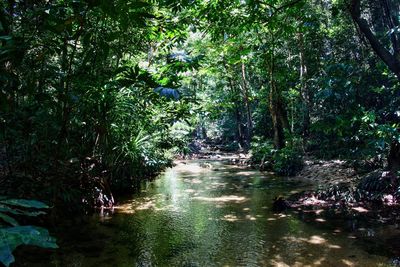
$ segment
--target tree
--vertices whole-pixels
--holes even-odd
[[[374,51],[394,74],[395,74],[400,82],[400,39],[398,33],[400,25],[397,16],[399,13],[399,5],[394,2],[396,1],[385,0],[381,1],[379,6],[377,8],[379,13],[383,19],[389,38],[383,42],[377,37],[376,33],[374,34],[369,23],[362,15],[362,0],[353,0],[349,2],[349,7],[352,18],[369,42]],[[392,171],[396,171],[400,169],[400,145],[398,136],[399,134],[399,129],[397,129],[397,134],[395,135],[391,144],[388,156],[388,166]]]

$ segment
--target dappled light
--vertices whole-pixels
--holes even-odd
[[[192,164],[188,165],[178,165],[177,168],[178,166],[177,170],[190,173],[195,174],[206,172],[208,172],[211,170],[208,168],[204,168],[199,165],[195,164]]]
[[[199,179],[185,179],[184,182],[186,183],[195,184],[199,184],[203,183],[203,181]]]
[[[297,244],[299,244],[297,256],[295,257],[290,256],[289,258],[284,256],[283,251],[277,250],[278,254],[273,257],[274,258],[268,262],[273,266],[361,266],[381,266],[378,264],[376,265],[368,263],[365,252],[351,251],[347,250],[348,243],[336,244],[325,237],[317,235],[313,235],[308,237],[303,237],[287,236],[283,238],[284,241],[289,248]],[[304,252],[308,250],[309,252]]]
[[[212,197],[193,197],[193,199],[202,201],[211,202],[221,202],[226,203],[224,202],[242,203],[248,201],[248,200],[246,197],[233,195],[226,195],[228,196]]]
[[[235,174],[235,175],[240,176],[250,176],[254,175],[254,171],[240,171],[236,173]]]
[[[235,215],[230,214],[223,216],[224,217],[220,220],[225,220],[230,222],[234,222],[239,220],[239,218]]]
[[[352,210],[354,210],[361,213],[365,213],[369,212],[369,210],[364,208],[365,207],[352,207]]]
[[[127,203],[125,204],[119,205],[115,207],[116,211],[122,213],[128,214],[132,214],[136,211],[132,208],[132,204],[131,203]]]
[[[104,266],[355,266],[400,266],[400,0],[264,0],[35,0],[0,0],[0,265],[5,267]]]
[[[135,206],[135,210],[144,210],[157,208],[156,207],[155,201],[149,201],[147,202],[146,202],[136,207]]]
[[[142,252],[127,257],[136,262],[141,262],[143,253],[153,253],[162,257],[161,262],[167,265],[177,265],[190,259],[196,262],[204,262],[208,266],[212,266],[214,261],[223,259],[227,266],[237,266],[231,259],[235,259],[239,262],[254,263],[258,266],[367,266],[375,266],[386,259],[376,256],[369,256],[359,247],[355,245],[360,240],[359,236],[351,235],[342,228],[324,229],[317,229],[298,219],[298,215],[288,211],[275,213],[272,209],[272,195],[278,195],[284,190],[298,187],[298,184],[285,181],[285,187],[280,187],[282,180],[254,172],[248,177],[243,175],[232,179],[230,167],[225,166],[219,170],[211,170],[211,180],[207,172],[194,177],[186,170],[177,166],[165,172],[162,178],[153,182],[153,186],[147,186],[142,195],[115,208],[116,215],[103,223],[123,225],[130,230],[123,230],[124,239],[134,243]],[[321,227],[329,226],[329,220],[323,216],[323,209],[317,209],[310,213],[313,222]],[[369,229],[358,228],[359,233],[369,236]],[[260,181],[266,182],[270,186],[259,186]],[[157,246],[163,249],[155,251],[152,246]],[[215,258],[208,253],[220,255]],[[230,175],[224,175],[227,170]]]

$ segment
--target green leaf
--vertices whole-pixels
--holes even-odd
[[[4,212],[9,213],[16,215],[22,215],[34,217],[35,216],[46,214],[44,211],[26,211],[18,209],[13,208],[3,205],[0,204],[0,212]]]
[[[0,212],[0,219],[1,219],[7,223],[13,226],[17,226],[19,225],[17,221],[13,218],[5,214]]]
[[[12,227],[0,229],[0,262],[7,266],[14,262],[14,257],[12,253],[18,246],[23,244],[28,245],[32,245],[41,247],[46,248],[58,248],[54,238],[50,236],[48,231],[44,228],[31,226],[15,226],[17,227]]]
[[[12,36],[0,36],[0,40],[8,41],[12,40]]]
[[[42,202],[34,200],[16,199],[7,199],[5,200],[0,200],[0,204],[1,203],[14,206],[18,206],[27,208],[46,209],[50,207]]]

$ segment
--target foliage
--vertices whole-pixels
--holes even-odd
[[[385,172],[381,170],[377,170],[363,176],[359,183],[355,187],[347,183],[341,183],[333,185],[320,185],[318,190],[313,193],[316,198],[330,202],[337,206],[347,207],[350,203],[350,207],[356,203],[360,205],[378,207],[384,205],[389,205],[389,206],[398,204],[400,195],[399,194],[399,182],[398,178],[389,172]]]
[[[258,1],[196,0],[192,1],[108,0],[42,0],[38,1],[0,1],[0,190],[0,194],[8,193],[13,198],[43,199],[54,207],[54,214],[84,212],[96,205],[113,204],[113,192],[130,192],[142,180],[156,175],[170,164],[174,155],[189,153],[188,143],[195,138],[226,146],[227,151],[251,151],[253,161],[262,168],[270,168],[280,175],[293,175],[302,168],[304,151],[322,158],[349,158],[355,161],[375,159],[380,162],[387,158],[390,169],[400,169],[400,80],[398,4],[393,0],[369,4],[367,0],[313,1],[284,0]],[[11,210],[0,213],[3,220],[15,225]],[[23,228],[21,234],[33,229]],[[16,203],[2,203],[6,207]]]
[[[251,143],[251,161],[262,169],[268,169],[273,170],[276,174],[284,176],[293,176],[297,174],[303,167],[303,153],[297,143],[293,142],[288,146],[284,148],[279,150],[275,149],[272,143],[256,136]]]
[[[274,125],[271,114],[271,96],[275,96],[279,107],[284,130],[292,132],[292,136],[307,137],[304,145],[307,150],[323,157],[365,158],[374,154],[387,154],[389,139],[384,140],[384,146],[377,135],[364,138],[367,132],[361,121],[365,110],[374,111],[379,125],[390,125],[393,134],[397,132],[396,104],[398,100],[398,82],[367,46],[360,45],[362,41],[348,13],[340,11],[347,5],[340,1],[323,4],[297,2],[277,1],[269,5],[246,2],[223,3],[198,1],[182,15],[185,16],[194,15],[197,19],[184,49],[206,54],[199,72],[192,72],[193,76],[186,85],[196,88],[196,92],[203,102],[206,113],[203,123],[211,128],[216,123],[218,132],[215,139],[237,141],[242,145],[253,135],[263,136],[271,139],[274,135]],[[387,22],[376,16],[380,28]],[[269,10],[270,18],[259,10]],[[272,61],[274,64],[273,73],[268,72]],[[244,136],[250,127],[250,136]],[[276,91],[271,95],[273,83]],[[199,33],[202,28],[207,34]],[[223,11],[218,10],[223,6]]]
[[[388,172],[374,171],[364,176],[363,178],[357,186],[356,191],[356,199],[360,201],[374,201],[381,204],[383,203],[385,195],[391,195],[399,197],[398,193],[398,189],[400,185],[397,177],[392,174]]]
[[[273,170],[279,175],[289,176],[293,176],[297,174],[302,169],[304,164],[303,161],[302,154],[300,150],[291,148],[292,147],[286,147],[276,152],[274,156]]]
[[[392,8],[384,9],[383,5],[373,4],[365,8],[367,0],[353,0],[351,13],[347,1],[216,1],[161,1],[115,0],[105,1],[58,0],[54,1],[0,1],[0,171],[3,182],[0,192],[10,191],[14,198],[43,198],[56,207],[54,211],[83,211],[82,203],[92,207],[101,195],[111,199],[111,190],[130,191],[141,180],[155,175],[170,164],[175,153],[187,153],[190,140],[196,137],[224,145],[231,150],[251,150],[254,162],[269,162],[272,168],[281,175],[294,175],[301,167],[303,150],[323,158],[336,157],[357,159],[382,158],[399,154],[391,148],[399,147],[399,76],[378,51],[384,51],[397,63],[399,37],[397,16],[398,7],[393,0],[384,1]],[[371,25],[381,50],[366,45],[358,30],[365,32],[361,25]],[[359,6],[359,12],[354,13],[354,6]]]
[[[8,266],[15,261],[13,254],[12,253],[19,245],[32,245],[47,248],[57,248],[57,246],[54,238],[50,236],[48,231],[44,228],[32,226],[20,226],[16,218],[15,217],[27,216],[34,217],[45,214],[42,210],[50,207],[41,202],[33,200],[0,198],[0,217],[1,221],[0,232],[1,239],[0,240],[0,262],[6,266]]]
[[[67,1],[9,2],[0,4],[0,79],[3,86],[0,91],[0,168],[5,181],[0,191],[5,192],[12,188],[18,188],[10,193],[15,197],[43,198],[56,207],[56,212],[83,212],[82,203],[87,203],[85,208],[92,207],[99,195],[106,195],[111,198],[110,188],[123,191],[130,191],[140,179],[155,175],[171,163],[165,153],[180,141],[173,140],[170,133],[172,125],[189,117],[190,101],[179,90],[182,72],[197,68],[199,59],[195,56],[185,56],[183,62],[173,54],[171,43],[176,42],[186,34],[170,22],[171,13],[167,12],[163,3],[140,1]]]
[[[254,163],[262,165],[269,162],[270,164],[273,160],[273,156],[276,151],[272,143],[264,140],[262,138],[258,137],[254,137],[252,142],[250,151],[251,155],[251,159]]]

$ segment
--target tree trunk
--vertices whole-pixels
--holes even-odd
[[[245,145],[245,139],[243,135],[242,127],[241,122],[241,115],[240,111],[239,106],[236,102],[235,105],[235,113],[236,127],[237,131],[236,134],[236,138],[238,142],[240,145],[240,147],[244,147]]]
[[[399,13],[398,5],[391,5],[388,0],[382,0],[381,3],[384,14],[384,23],[386,24],[387,28],[388,31],[395,29],[399,24],[397,17],[396,17]],[[393,50],[393,54],[395,58],[395,59],[400,60],[400,42],[395,33],[391,33],[393,34],[390,34],[390,38]]]
[[[396,172],[400,170],[400,144],[397,142],[392,142],[388,156],[388,167],[391,171]]]
[[[394,50],[393,54],[388,50],[385,47],[374,34],[371,30],[370,27],[365,19],[361,17],[361,0],[350,0],[350,12],[353,19],[358,26],[360,30],[366,37],[375,53],[378,55],[387,66],[397,77],[400,82],[400,59],[397,57],[398,53],[398,48],[397,39],[391,38],[392,45]],[[400,145],[398,141],[393,141],[390,146],[388,157],[388,166],[391,171],[395,171],[400,170]],[[390,17],[390,11],[388,7],[387,1],[384,1],[384,11],[382,16],[389,16],[389,17],[385,18],[392,23],[390,27],[395,26],[399,26],[397,21]],[[397,25],[394,25],[395,21]]]
[[[273,125],[274,137],[274,145],[276,149],[281,149],[285,146],[284,135],[283,121],[281,118],[281,114],[279,106],[280,106],[280,93],[277,88],[274,78],[274,60],[272,55],[270,65],[270,78],[269,85],[270,83],[269,102],[269,107]]]
[[[400,60],[395,57],[395,55],[391,54],[379,40],[374,34],[370,28],[367,21],[361,17],[361,10],[360,5],[361,0],[351,0],[350,7],[350,12],[353,19],[358,26],[360,30],[365,36],[369,42],[372,48],[375,52],[383,61],[388,67],[397,77],[400,81]]]
[[[274,145],[276,149],[281,149],[285,147],[284,132],[285,127],[290,133],[290,127],[289,122],[286,110],[283,101],[281,92],[279,88],[277,87],[274,75],[275,75],[275,65],[274,48],[271,54],[269,65],[269,82],[270,86],[269,99],[269,107],[273,125],[274,137]]]
[[[253,128],[251,112],[250,107],[249,99],[249,95],[246,77],[245,69],[245,65],[242,61],[241,68],[242,81],[243,97],[246,110],[246,146],[249,147],[252,134],[252,130]]]
[[[306,79],[308,74],[307,66],[305,57],[303,33],[299,33],[300,59],[300,91],[302,100],[303,112],[303,121],[302,130],[303,136],[307,137],[309,135],[310,121],[310,109],[311,105],[309,89],[306,83]]]
[[[278,106],[276,98],[276,94],[275,89],[272,88],[276,86],[272,84],[275,82],[270,82],[271,85],[269,97],[269,107],[273,125],[274,137],[274,145],[276,149],[282,149],[285,145],[284,136],[284,132],[281,119],[280,118]]]
[[[247,146],[246,145],[245,139],[242,129],[242,122],[241,124],[242,118],[241,120],[242,116],[240,110],[240,103],[237,103],[239,102],[235,100],[234,106],[234,110],[236,126],[236,138],[241,147]],[[228,78],[232,94],[237,94],[233,82],[231,78]]]
[[[236,127],[236,139],[240,145],[242,147],[246,146],[245,141],[244,135],[243,135],[241,119],[242,118],[240,110],[240,104],[235,98],[234,103],[234,111]],[[227,77],[229,85],[232,95],[236,95],[239,93],[235,89],[234,83],[231,77],[232,76],[227,75]],[[223,62],[226,73],[228,74],[228,68],[226,63],[225,60]]]

